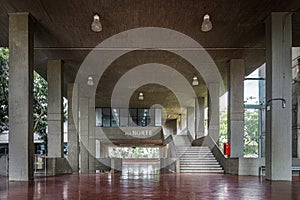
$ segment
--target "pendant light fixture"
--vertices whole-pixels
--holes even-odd
[[[93,77],[91,76],[89,76],[87,81],[87,85],[92,86],[94,85]]]
[[[205,14],[203,18],[203,20],[202,24],[201,29],[203,32],[207,32],[211,30],[212,30],[212,21],[211,23],[209,14]]]
[[[143,99],[144,101],[144,96],[143,92],[139,92],[138,100],[142,101]]]
[[[102,25],[100,21],[100,17],[97,13],[93,16],[93,20],[91,26],[91,30],[95,32],[101,32],[102,30]]]
[[[192,85],[195,86],[199,85],[198,79],[195,75],[192,80]]]

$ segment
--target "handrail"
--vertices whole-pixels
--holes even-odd
[[[204,139],[203,144],[208,146],[216,157],[218,161],[219,161],[223,168],[226,164],[226,159],[224,155],[221,150],[220,150],[218,145],[216,143],[212,138],[210,135],[206,135]]]
[[[219,162],[221,166],[222,166],[226,173],[234,174],[238,174],[238,170],[239,160],[238,158],[226,158],[222,152],[219,148],[219,147],[216,143],[212,138],[210,135],[206,136],[203,142],[203,144],[208,146],[211,150],[214,155]]]
[[[190,141],[190,143],[192,143],[194,139],[189,130],[187,130],[187,134],[188,138]]]
[[[174,142],[173,137],[174,136],[170,135],[164,140],[164,145],[170,144],[169,145],[168,151],[167,155],[169,155],[166,157],[171,158],[176,158],[177,156]],[[169,156],[170,155],[172,156]]]

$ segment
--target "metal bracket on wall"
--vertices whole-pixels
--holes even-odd
[[[283,98],[274,98],[267,101],[267,111],[271,110],[271,102],[274,101],[281,101],[282,103],[282,108],[286,108],[286,100]]]

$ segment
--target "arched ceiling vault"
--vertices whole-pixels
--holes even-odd
[[[198,76],[199,85],[193,87],[195,94],[199,97],[204,97],[207,95],[207,91],[206,86],[201,76],[197,70],[189,63],[184,59],[177,55],[171,52],[160,50],[155,50],[141,51],[137,50],[125,54],[114,61],[105,71],[100,79],[97,87],[96,98],[96,107],[110,107],[110,102],[113,90],[118,80],[126,73],[135,67],[143,64],[152,63],[156,63],[163,64],[172,68],[180,73],[187,80],[190,84],[194,75]],[[147,76],[147,74],[140,74],[140,76]],[[147,88],[153,91],[153,88],[147,87]],[[153,87],[157,87],[157,85],[153,85]]]

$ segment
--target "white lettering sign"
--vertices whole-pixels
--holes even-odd
[[[133,130],[129,132],[125,132],[125,135],[134,136],[152,136],[152,130]]]

